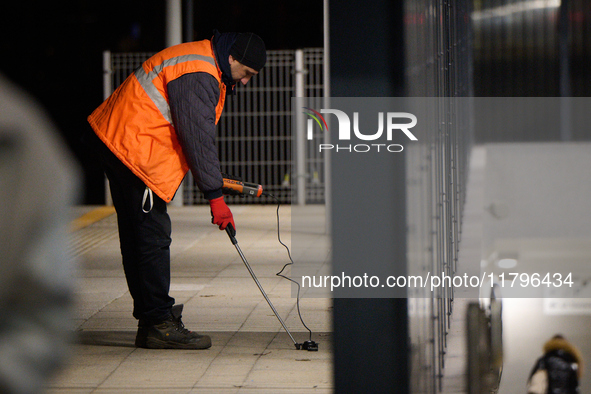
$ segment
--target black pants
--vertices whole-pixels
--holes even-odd
[[[90,144],[99,155],[104,170],[109,180],[112,199],[117,215],[122,260],[128,287],[134,302],[133,317],[152,323],[158,322],[170,316],[170,312],[175,300],[169,296],[170,280],[170,262],[171,222],[167,210],[166,202],[153,193],[153,205],[148,213],[144,212],[142,202],[147,186],[113,154],[93,132],[89,138]]]

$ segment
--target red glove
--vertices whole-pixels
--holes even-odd
[[[233,216],[229,208],[226,204],[222,196],[209,201],[212,217],[212,223],[218,225],[220,230],[224,230],[230,222],[235,229],[236,227],[234,223]]]

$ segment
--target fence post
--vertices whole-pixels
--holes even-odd
[[[296,157],[295,157],[297,201],[298,206],[305,205],[306,201],[306,146],[303,111],[296,110],[295,116],[296,124],[295,137],[296,135]],[[295,51],[295,97],[305,97],[304,80],[304,76],[306,72],[304,68],[304,55],[303,50],[299,49]]]
[[[324,30],[323,61],[323,108],[330,108],[330,47],[329,0],[324,0],[323,3],[324,18],[323,22]],[[325,212],[325,233],[330,235],[332,230],[331,198],[331,167],[330,162],[331,160],[330,151],[326,151],[324,155],[324,190]],[[328,129],[324,133],[324,138],[323,140],[325,144],[331,144],[330,135]]]
[[[111,65],[111,53],[108,49],[103,52],[103,99],[106,100],[110,96],[113,91],[112,78],[113,71]],[[113,204],[111,196],[109,183],[107,178],[105,174],[104,180],[105,188],[105,205],[112,206]]]

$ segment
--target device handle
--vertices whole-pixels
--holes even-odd
[[[233,245],[235,245],[238,243],[236,237],[235,239],[236,231],[231,223],[228,223],[228,224],[225,229]]]

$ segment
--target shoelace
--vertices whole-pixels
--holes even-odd
[[[177,321],[176,322],[176,327],[175,329],[181,333],[187,335],[191,332],[190,330],[186,329],[183,323],[179,317]]]

